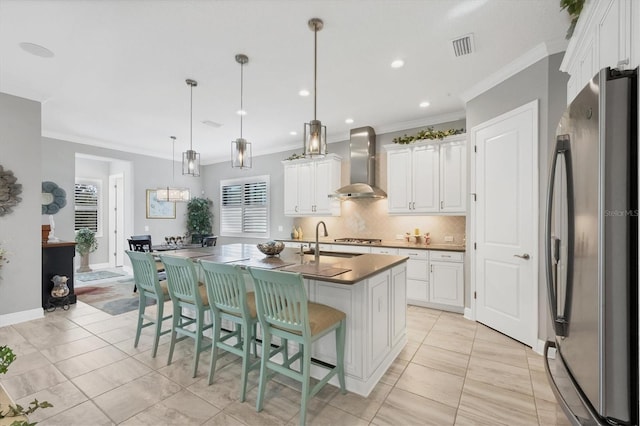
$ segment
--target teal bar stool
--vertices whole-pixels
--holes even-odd
[[[249,267],[247,268],[253,279],[255,287],[257,312],[262,332],[262,349],[261,368],[256,409],[262,411],[265,392],[269,370],[285,375],[302,383],[300,424],[305,425],[307,403],[333,376],[338,375],[341,393],[346,394],[344,372],[344,357],[346,322],[346,313],[325,305],[309,302],[302,276],[296,273],[268,270]],[[311,359],[311,343],[335,330],[336,346],[336,367],[329,368],[325,363],[318,363]],[[298,343],[300,351],[290,358],[284,353],[284,362],[280,364],[271,360],[272,356],[269,352],[272,336],[277,336],[283,339],[290,340]],[[328,373],[310,390],[310,373],[311,364],[329,369]],[[291,368],[291,364],[300,358],[301,370],[297,371]]]
[[[212,329],[213,322],[205,324],[204,317],[205,312],[209,310],[208,298],[205,286],[199,284],[195,267],[191,259],[174,256],[161,255],[161,260],[164,264],[167,277],[168,290],[173,304],[173,311],[171,341],[167,365],[171,365],[175,343],[189,337],[195,340],[194,360],[192,377],[196,377],[200,353],[212,347],[211,341],[205,343],[204,331]],[[185,308],[195,312],[195,317],[190,317],[185,314]]]
[[[166,281],[160,281],[158,275],[156,261],[150,253],[125,250],[132,264],[135,285],[139,290],[139,304],[136,334],[134,344],[134,349],[138,346],[141,330],[146,327],[155,325],[155,333],[152,354],[152,358],[156,356],[158,344],[160,336],[168,333],[172,330],[169,328],[162,330],[162,322],[171,318],[171,315],[163,316],[164,312],[164,302],[170,298]],[[146,314],[147,298],[156,300],[157,306],[157,311],[155,317]]]
[[[258,321],[255,302],[255,292],[247,293],[242,269],[238,266],[199,260],[200,264],[204,273],[205,283],[213,321],[213,345],[209,370],[209,385],[212,385],[219,348],[242,357],[242,364],[240,402],[245,402],[248,372],[261,366],[259,358],[251,362],[250,353],[251,346],[257,358],[256,331]],[[230,321],[235,324],[235,330],[227,332],[222,330],[222,319]],[[235,344],[230,344],[226,341],[236,337]]]

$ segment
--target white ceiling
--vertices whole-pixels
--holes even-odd
[[[303,123],[313,119],[313,33],[306,24],[311,17],[322,18],[325,27],[318,35],[317,117],[328,129],[329,141],[347,140],[351,128],[369,125],[376,129],[403,128],[403,123],[429,122],[464,116],[464,102],[459,96],[541,43],[557,43],[563,39],[570,21],[556,0],[123,0],[0,0],[0,92],[41,101],[43,136],[171,158],[171,135],[175,135],[177,158],[189,145],[190,89],[184,79],[196,79],[199,85],[193,89],[193,145],[205,164],[230,159],[230,142],[240,136],[240,66],[234,59],[238,52],[250,57],[244,68],[244,116],[243,136],[253,144],[254,155],[301,147]],[[468,56],[455,58],[450,40],[469,33],[474,35],[476,52]],[[49,48],[56,56],[47,59],[25,52],[18,44],[24,41]],[[391,61],[400,58],[406,62],[403,68],[391,69]],[[201,123],[207,119],[223,125],[217,128]],[[302,88],[312,92],[307,98],[297,95]],[[417,106],[422,100],[431,102],[427,109]]]

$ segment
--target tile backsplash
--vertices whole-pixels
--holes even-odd
[[[356,237],[361,238],[379,238],[385,240],[393,240],[397,235],[409,232],[413,234],[415,229],[419,228],[422,234],[430,232],[432,244],[464,244],[466,219],[464,216],[427,216],[389,215],[387,211],[387,199],[360,199],[342,201],[342,215],[338,217],[315,217],[295,218],[294,225],[302,227],[305,238],[315,237],[315,228],[318,221],[322,220],[326,223],[330,238]],[[445,241],[445,236],[453,236],[453,242]]]

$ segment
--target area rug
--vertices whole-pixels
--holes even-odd
[[[91,271],[93,272],[79,273],[75,274],[75,280],[85,282],[99,280],[121,276],[124,276],[124,274],[108,271]]]
[[[75,292],[77,299],[111,315],[117,315],[138,309],[139,303],[139,294],[133,292],[134,284],[133,278],[124,280],[112,281],[105,283],[98,283],[76,287]],[[147,299],[147,306],[155,304],[155,300],[151,299]]]

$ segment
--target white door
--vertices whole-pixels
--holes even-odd
[[[332,200],[327,196],[340,186],[334,187],[335,182],[333,179],[333,162],[330,160],[317,162],[315,166],[315,177],[314,181],[315,187],[314,191],[315,199],[313,203],[314,207],[312,212],[317,213],[331,214],[331,210]]]
[[[307,163],[302,163],[298,165],[298,213],[303,214],[311,214],[313,211],[313,204],[315,197],[314,191],[315,189],[314,182],[315,170],[315,166],[313,162],[309,162]]]
[[[537,100],[472,128],[472,145],[476,146],[475,159],[475,188],[476,198],[474,227],[476,248],[475,253],[475,286],[471,286],[475,293],[475,314],[478,321],[532,347],[537,341],[537,266],[540,260],[537,255],[538,190],[537,186],[538,130],[538,111]]]
[[[124,250],[128,248],[124,244],[125,237],[124,230],[124,179],[123,174],[109,175],[109,228],[111,232],[109,236],[109,250],[112,254],[109,258],[109,265],[112,267],[118,267],[123,266],[124,258]]]

